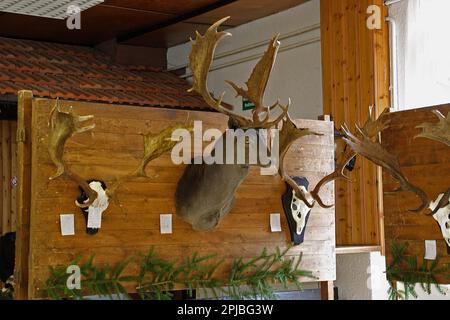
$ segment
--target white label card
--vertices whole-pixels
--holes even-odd
[[[61,214],[60,216],[61,232],[62,236],[76,235],[75,234],[75,229],[74,214]]]
[[[160,230],[161,234],[172,234],[172,214],[161,214],[160,217]]]
[[[88,209],[88,221],[87,226],[88,228],[99,229],[101,228],[102,213],[101,208],[90,206]]]
[[[424,259],[427,260],[436,260],[437,256],[437,242],[434,240],[426,240],[425,243],[425,255]]]
[[[271,232],[280,232],[282,231],[281,226],[281,221],[280,214],[278,213],[274,214],[271,214],[270,216],[270,220]]]

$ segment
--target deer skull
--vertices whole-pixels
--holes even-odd
[[[443,207],[440,208],[433,216],[433,218],[437,221],[440,226],[442,234],[448,246],[450,247],[450,197],[447,202],[447,206]],[[444,194],[440,194],[437,200],[431,203],[430,208],[430,209],[434,211],[444,196]]]
[[[286,215],[290,231],[292,241],[295,245],[299,245],[304,242],[304,237],[306,226],[308,222],[309,216],[311,212],[311,208],[300,198],[296,194],[295,190],[288,184],[287,187],[287,192],[283,196],[283,205]],[[307,179],[302,177],[292,177],[293,181],[295,181],[306,197],[308,202],[314,203],[314,199],[307,190],[309,186],[309,183]]]
[[[291,205],[291,209],[292,215],[295,221],[297,226],[296,231],[297,235],[301,235],[305,227],[307,218],[308,218],[311,211],[311,208],[310,208],[300,199],[295,195],[295,191],[292,191],[293,197]],[[301,185],[302,192],[303,190],[305,194],[307,194],[307,190],[302,186]],[[313,201],[312,196],[309,201]]]

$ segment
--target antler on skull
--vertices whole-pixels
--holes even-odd
[[[439,121],[438,123],[424,123],[416,127],[418,128],[422,128],[423,132],[416,136],[415,138],[420,138],[418,137],[426,138],[440,142],[450,146],[450,111],[446,117],[438,110],[433,110],[432,112],[438,117]]]
[[[315,204],[308,201],[307,197],[295,182],[286,172],[284,166],[284,158],[292,144],[298,139],[303,136],[316,134],[308,129],[297,128],[289,115],[290,100],[286,106],[281,105],[278,100],[273,106],[265,106],[263,102],[264,95],[277,55],[280,45],[278,39],[278,35],[271,40],[266,51],[253,70],[246,84],[248,89],[244,89],[229,81],[226,82],[236,91],[237,95],[249,100],[255,105],[252,119],[238,114],[222,106],[223,93],[219,100],[215,100],[210,94],[207,86],[208,74],[214,57],[214,53],[217,46],[221,39],[232,34],[225,32],[218,32],[218,27],[230,17],[226,17],[213,24],[203,36],[197,32],[195,42],[193,43],[191,52],[189,56],[189,61],[193,76],[193,87],[189,91],[195,91],[200,94],[208,105],[214,109],[230,117],[237,126],[242,129],[261,128],[275,128],[282,123],[282,128],[280,134],[280,164],[279,173],[283,179],[293,188],[297,196],[305,202],[310,208]],[[273,120],[270,119],[271,112],[277,108],[281,109],[281,114]]]
[[[93,115],[83,116],[75,116],[71,111],[67,112],[64,112],[60,110],[59,100],[57,100],[55,105],[50,114],[50,131],[48,149],[50,158],[57,168],[57,172],[48,179],[52,180],[64,174],[79,185],[87,195],[88,199],[85,203],[81,204],[76,201],[77,206],[83,208],[87,208],[94,202],[97,197],[97,192],[92,189],[86,181],[86,180],[70,170],[67,166],[63,159],[65,143],[71,137],[75,134],[85,132],[91,130],[95,127],[95,124],[82,127],[81,124],[86,121],[93,119]]]
[[[299,198],[311,209],[314,205],[314,201],[312,204],[308,199],[308,197],[291,177],[286,173],[284,165],[285,156],[295,141],[302,137],[309,135],[322,135],[317,133],[313,132],[306,128],[298,128],[293,121],[290,116],[288,112],[289,104],[286,108],[285,115],[279,137],[280,139],[280,156],[279,173],[282,178],[288,185],[292,187],[297,197]]]
[[[373,142],[363,130],[357,126],[356,127],[358,133],[357,136],[352,134],[346,125],[343,125],[343,130],[346,136],[344,140],[352,150],[383,168],[396,180],[400,183],[400,187],[393,191],[394,193],[399,192],[413,192],[421,199],[422,203],[417,209],[409,210],[413,212],[420,212],[429,207],[430,201],[428,197],[424,191],[416,186],[410,183],[401,171],[397,158],[381,146],[381,144]]]
[[[341,156],[341,160],[336,166],[335,171],[321,179],[317,184],[314,189],[311,193],[312,197],[316,200],[321,207],[328,208],[332,207],[334,205],[325,205],[319,195],[320,189],[325,185],[333,181],[343,178],[350,181],[351,179],[345,175],[344,171],[350,162],[357,154],[353,149],[349,148],[345,148]],[[357,131],[356,135],[358,138],[362,138],[362,134],[366,135],[367,137],[371,139],[375,137],[384,130],[389,127],[390,120],[386,116],[389,109],[385,109],[377,119],[373,111],[373,107],[369,107],[369,114],[368,118],[362,128],[361,133]]]

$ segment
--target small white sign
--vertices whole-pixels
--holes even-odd
[[[161,214],[160,217],[160,230],[161,234],[172,234],[172,214]]]
[[[87,226],[88,228],[99,229],[101,228],[102,213],[101,208],[97,207],[90,206],[88,209],[88,221]]]
[[[425,240],[425,255],[424,259],[427,260],[436,260],[437,256],[437,242],[434,240]]]
[[[75,231],[74,214],[61,214],[60,217],[61,232],[62,236],[64,236],[75,235]]]
[[[270,215],[270,220],[271,232],[280,232],[282,231],[281,226],[281,220],[280,215],[279,213],[275,213]]]

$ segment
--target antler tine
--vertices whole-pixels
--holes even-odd
[[[85,116],[76,116],[69,112],[61,112],[59,104],[59,100],[57,100],[55,106],[50,113],[50,118],[49,125],[50,129],[48,150],[51,159],[57,168],[57,172],[48,179],[52,180],[64,174],[79,185],[88,196],[88,200],[82,204],[76,202],[77,205],[82,208],[87,208],[97,199],[97,192],[92,189],[86,181],[86,180],[70,170],[63,159],[65,144],[68,139],[75,134],[91,130],[95,127],[95,124],[82,127],[78,126],[83,122],[84,122],[93,118],[93,115]]]
[[[329,208],[334,205],[325,205],[322,201],[319,196],[319,192],[321,188],[331,182],[342,178],[348,181],[352,181],[350,177],[346,176],[344,171],[347,166],[350,162],[357,154],[350,148],[346,148],[342,155],[342,160],[336,167],[335,171],[321,179],[315,187],[311,194],[315,200],[319,203],[319,205],[325,208]],[[367,119],[363,127],[362,131],[366,136],[370,138],[374,138],[378,133],[388,128],[390,124],[390,120],[386,116],[389,110],[388,108],[384,109],[377,119],[373,111],[373,106],[369,106],[369,114]],[[343,123],[343,127],[349,132],[348,127]],[[357,136],[360,136],[359,132],[357,132]]]
[[[224,93],[220,96],[219,100],[214,99],[209,90],[207,84],[209,71],[213,61],[215,50],[219,42],[226,36],[231,36],[231,34],[227,32],[217,32],[219,26],[231,17],[226,17],[218,21],[208,28],[204,35],[196,32],[196,38],[193,42],[192,49],[189,58],[189,64],[193,77],[193,87],[187,91],[195,91],[202,96],[204,100],[211,108],[232,118],[238,123],[240,127],[245,128],[251,126],[253,120],[242,116],[222,106],[222,101]]]
[[[272,108],[264,106],[263,100],[265,92],[276,58],[281,43],[278,41],[279,35],[275,35],[269,43],[268,48],[262,57],[255,66],[246,84],[247,86],[247,90],[242,88],[230,81],[227,81],[233,88],[236,91],[237,95],[247,99],[253,103],[256,107],[252,110],[253,118],[253,123],[255,127],[260,126],[264,126],[269,120],[269,113]],[[263,113],[267,113],[265,119],[261,121],[261,116]]]
[[[432,112],[436,115],[439,120],[439,123],[423,123],[415,128],[421,128],[424,130],[419,134],[414,137],[419,139],[419,137],[426,138],[437,141],[450,146],[450,111],[446,118],[439,110],[433,110]]]
[[[429,206],[430,201],[424,191],[410,183],[401,171],[396,157],[390,153],[379,144],[374,142],[369,138],[367,136],[359,126],[356,126],[359,138],[357,137],[350,132],[347,126],[343,126],[343,130],[346,136],[342,139],[357,153],[378,165],[384,169],[395,179],[400,183],[400,187],[393,192],[407,191],[405,192],[413,192],[421,199],[422,203],[417,209],[409,210],[413,212],[421,212]]]

